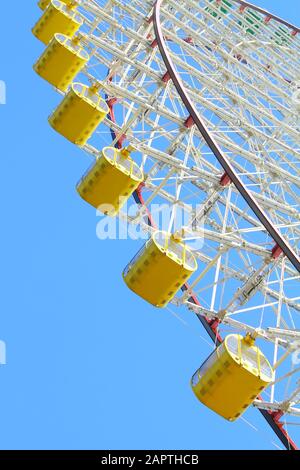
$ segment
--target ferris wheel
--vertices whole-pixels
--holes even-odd
[[[299,131],[300,127],[300,52],[299,29],[262,9],[241,0],[159,0],[155,2],[142,0],[40,0],[39,5],[44,12],[32,31],[47,47],[34,66],[37,73],[55,87],[63,99],[48,120],[54,130],[96,159],[78,183],[77,190],[84,201],[111,217],[119,217],[148,235],[146,244],[139,243],[123,273],[124,280],[133,293],[158,308],[184,306],[196,315],[215,344],[213,353],[192,376],[191,385],[198,400],[226,419],[235,422],[251,404],[259,410],[287,449],[296,449],[292,432],[300,422],[300,297],[299,293],[300,181]],[[124,207],[135,200],[134,211],[125,214]]]

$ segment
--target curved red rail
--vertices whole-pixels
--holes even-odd
[[[223,153],[208,130],[188,94],[176,70],[169,53],[167,47],[162,31],[160,16],[161,7],[164,0],[156,0],[154,7],[153,21],[155,33],[155,40],[164,61],[169,76],[172,80],[192,120],[193,124],[195,124],[219,162],[232,182],[236,187],[247,203],[279,247],[298,271],[300,272],[300,259],[294,251],[284,239],[252,195],[244,185],[242,181],[227,158]],[[282,413],[271,412],[264,410],[259,410],[284,445],[289,450],[297,450],[297,447],[285,429],[280,421]],[[297,34],[300,30],[277,16],[273,15],[262,9],[242,0],[235,0],[243,7],[248,7],[265,15],[269,22],[272,19],[291,28],[291,34]],[[213,340],[219,340],[215,323],[205,319],[199,318]],[[191,302],[198,303],[197,299],[191,298]]]
[[[295,34],[300,32],[300,28],[297,27],[293,25],[281,18],[271,13],[270,13],[262,8],[245,1],[241,0],[233,0],[238,3],[243,7],[248,7],[255,11],[256,11],[265,15],[268,20],[273,19],[282,24],[290,28],[294,33]]]
[[[252,5],[252,3],[246,2],[243,0],[234,0],[235,2],[240,3],[242,7],[248,8],[252,8],[250,9],[258,12],[259,13],[263,13],[261,14],[266,15],[266,18],[274,20],[278,22],[279,23],[283,24],[297,33],[299,33],[300,32],[300,28],[298,28],[287,21],[284,20],[278,16],[274,15],[272,14],[274,13],[270,13],[262,8],[255,5]]]

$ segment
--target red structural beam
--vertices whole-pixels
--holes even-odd
[[[210,137],[201,120],[194,108],[187,95],[179,77],[178,77],[174,66],[169,56],[162,33],[160,21],[160,10],[163,0],[157,0],[154,6],[154,14],[147,19],[150,24],[153,20],[156,38],[151,44],[153,48],[158,46],[164,60],[167,70],[162,79],[166,84],[171,78],[190,114],[185,123],[187,128],[196,125],[204,137]],[[259,409],[260,412],[283,444],[288,450],[298,450],[297,446],[284,428],[283,424],[280,420],[282,413],[269,411]],[[198,318],[214,343],[218,345],[223,341],[218,331],[219,324],[219,320],[213,320],[197,315]],[[291,28],[292,34],[297,34],[300,30],[281,19],[269,13],[262,9],[241,0],[234,0],[241,5],[252,9],[266,15],[266,23],[272,19]],[[220,181],[221,186],[225,186],[231,183],[236,183],[236,176],[233,167],[228,173],[228,165],[222,165],[225,170],[225,172]],[[275,259],[283,253],[290,258],[287,254],[288,250],[284,250],[282,247],[286,248],[286,243],[282,239],[281,244],[277,243],[276,237],[273,237],[276,243],[272,251],[272,257]],[[143,186],[142,184],[134,194],[135,201],[140,205],[144,205],[144,201],[142,193]],[[109,116],[111,121],[115,123],[114,107],[117,101],[115,100],[107,100],[110,110]],[[148,225],[152,227],[156,227],[150,212],[147,208]],[[292,251],[292,258],[296,263],[296,268],[300,273],[300,261]],[[126,136],[122,136],[115,145],[118,148],[122,148]],[[192,295],[188,300],[196,305],[201,305],[195,295]],[[185,284],[182,289],[184,291],[188,290],[189,286]],[[113,141],[116,137],[115,132],[111,130]],[[264,225],[268,229],[270,228],[270,224]],[[244,197],[244,191],[240,191]],[[218,155],[214,152],[219,161]],[[248,205],[253,209],[252,205]]]

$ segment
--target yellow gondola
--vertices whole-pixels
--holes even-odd
[[[151,238],[128,265],[123,272],[123,277],[128,287],[139,296],[151,304],[160,308],[164,307],[170,302],[177,292],[197,269],[197,262],[194,256],[184,243],[176,241],[173,237],[165,232],[160,231],[156,231]]]
[[[121,150],[111,147],[105,147],[100,156],[88,171],[86,175],[82,178],[77,187],[77,191],[84,200],[102,212],[108,215],[113,216],[117,214],[128,199],[143,181],[143,173],[139,167],[130,156],[130,152],[126,149]]]
[[[58,107],[49,118],[49,123],[56,131],[76,145],[84,145],[89,139],[98,126],[104,119],[109,112],[109,108],[105,101],[98,93],[98,87],[91,87],[78,83],[74,83]]]
[[[61,91],[65,92],[71,84],[77,75],[89,61],[89,54],[81,47],[77,38],[73,39],[61,34],[56,34],[42,55],[38,60],[34,66],[34,69],[38,75],[47,81],[52,85]]]
[[[244,338],[240,335],[233,334],[227,336],[224,341],[208,358],[196,372],[192,378],[191,383],[192,388],[195,394],[200,401],[209,408],[229,421],[235,421],[253,402],[256,398],[273,380],[273,371],[271,366],[266,358],[260,350],[254,344],[254,340],[248,335]]]
[[[58,0],[52,0],[48,7],[45,11],[32,30],[33,34],[47,46],[57,32],[70,37],[73,37],[83,23],[81,18],[76,9],[71,4],[70,6]]]

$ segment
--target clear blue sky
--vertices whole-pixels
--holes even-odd
[[[159,311],[146,304],[128,291],[121,278],[122,269],[139,247],[135,241],[99,241],[95,234],[97,220],[94,211],[82,202],[75,192],[75,185],[90,163],[86,155],[53,132],[47,124],[47,116],[60,100],[59,96],[32,72],[32,65],[44,48],[32,35],[30,29],[41,13],[32,0],[14,2],[0,2],[0,28],[1,48],[0,79],[7,83],[7,106],[0,106],[1,138],[1,259],[0,338],[7,343],[7,365],[0,368],[0,449],[224,449],[272,449],[278,441],[257,412],[250,410],[244,415],[259,431],[252,428],[243,421],[231,424],[218,417],[197,402],[189,388],[190,376],[212,350],[199,321],[187,313],[188,327],[166,311]],[[300,17],[298,0],[257,0],[257,4],[299,25]]]

